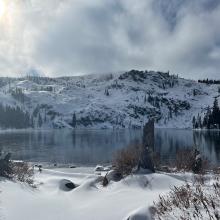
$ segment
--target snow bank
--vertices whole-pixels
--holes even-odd
[[[105,188],[101,185],[100,180],[103,177],[91,173],[91,168],[88,169],[89,173],[87,173],[85,167],[80,173],[80,167],[77,171],[74,169],[50,170],[43,170],[41,173],[36,171],[35,178],[37,188],[33,189],[25,185],[18,183],[1,180],[0,185],[1,192],[0,202],[1,218],[7,220],[22,220],[26,219],[37,220],[66,220],[70,219],[79,220],[120,220],[128,218],[137,220],[146,219],[147,214],[146,210],[157,200],[159,194],[164,194],[169,191],[171,186],[176,185],[182,185],[184,180],[180,178],[163,174],[134,175],[130,176],[119,182],[112,182]],[[71,182],[79,186],[70,191],[66,191],[60,186],[63,180]]]

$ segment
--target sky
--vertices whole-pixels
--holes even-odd
[[[220,78],[220,0],[140,0],[136,1],[132,0],[0,0],[0,76],[22,76],[26,74],[39,74],[54,77],[68,75],[79,75],[93,73],[105,73],[125,71],[132,69],[169,71],[174,74],[178,74],[183,77],[196,79],[201,78]]]

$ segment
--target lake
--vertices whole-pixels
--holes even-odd
[[[142,130],[124,130],[46,130],[42,131],[38,130],[34,131],[12,131],[0,132],[0,149],[4,152],[11,152],[13,159],[20,160],[38,162],[44,162],[70,164],[83,165],[92,165],[109,163],[115,151],[122,148],[141,141],[142,135]],[[206,157],[214,164],[220,164],[220,131],[198,131],[171,129],[155,129],[155,150],[160,153],[162,160],[166,162],[174,159],[176,150],[183,148],[189,148],[195,146],[197,146]]]

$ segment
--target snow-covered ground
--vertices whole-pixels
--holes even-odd
[[[169,192],[171,187],[183,185],[187,179],[190,180],[193,176],[190,174],[167,174],[159,173],[143,175],[139,174],[130,176],[118,182],[110,182],[107,187],[103,187],[100,182],[100,175],[94,172],[94,168],[59,168],[55,169],[43,169],[42,173],[35,171],[35,181],[37,188],[32,188],[24,184],[2,180],[0,182],[0,219],[5,220],[76,220],[126,220],[130,215],[132,220],[142,220],[150,218],[149,207],[153,206],[153,201],[157,202],[160,195],[164,195]],[[69,180],[80,186],[70,191],[63,190],[63,180]]]
[[[39,126],[39,117],[42,117],[42,128],[58,127],[97,128],[128,128],[141,127],[147,121],[149,117],[154,117],[157,121],[156,127],[183,128],[192,128],[192,117],[205,112],[208,106],[212,106],[215,97],[219,96],[218,89],[219,85],[208,85],[199,83],[195,81],[183,79],[176,76],[165,73],[150,71],[129,71],[131,72],[97,75],[90,75],[75,77],[49,78],[41,78],[31,77],[16,79],[1,78],[2,82],[0,88],[0,103],[12,106],[18,106],[24,110],[29,112],[34,118],[34,123],[35,127]],[[25,96],[20,99],[12,96],[12,92],[20,88]],[[73,115],[75,115],[75,123],[73,120]]]

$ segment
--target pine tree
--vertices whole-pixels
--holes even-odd
[[[151,105],[152,104],[153,98],[150,94],[148,97],[148,101]]]
[[[173,118],[172,114],[172,110],[173,109],[169,108],[169,119],[172,119]]]
[[[206,113],[204,116],[202,124],[202,127],[209,129],[211,128],[215,128],[216,126],[220,127],[220,110],[218,104],[218,102],[217,98],[215,98],[212,109],[209,106]],[[198,126],[200,122],[200,121],[199,117],[198,119],[197,117]]]
[[[195,128],[196,119],[194,115],[193,117],[192,124],[193,124],[193,128]]]
[[[205,113],[203,124],[204,124],[204,128],[210,129],[211,125],[212,124],[213,124],[212,116],[212,112],[210,107],[208,105],[208,108],[206,114]]]
[[[77,124],[76,118],[76,114],[74,112],[72,119],[72,125],[75,129]]]
[[[213,118],[213,123],[216,124],[220,125],[220,110],[218,104],[218,100],[216,97],[213,104],[212,116]]]
[[[41,127],[43,123],[43,121],[40,113],[39,112],[38,119],[38,126]]]
[[[201,116],[198,114],[197,118],[198,128],[202,128],[202,123]]]
[[[34,119],[32,115],[31,120],[30,124],[31,122],[31,127],[34,128],[35,127],[34,124]]]
[[[105,89],[105,95],[108,96],[110,95],[108,89]]]
[[[202,127],[205,128],[207,128],[208,124],[208,115],[206,113],[203,119]]]
[[[199,128],[198,123],[196,120],[195,125],[195,129]]]

